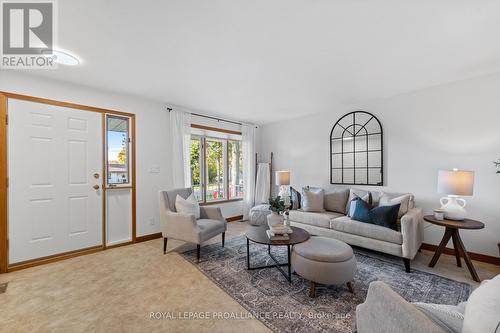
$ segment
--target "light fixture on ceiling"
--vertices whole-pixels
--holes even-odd
[[[45,55],[45,56],[53,58],[53,61],[56,63],[69,66],[76,66],[80,64],[81,62],[79,58],[72,54],[66,51],[56,50],[48,50],[41,53]]]

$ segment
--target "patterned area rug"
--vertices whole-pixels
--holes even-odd
[[[356,306],[365,300],[369,283],[380,279],[408,301],[450,304],[454,305],[467,299],[471,289],[469,285],[432,274],[415,270],[408,274],[404,270],[402,261],[398,258],[375,255],[365,250],[355,248],[358,269],[354,282],[355,295],[351,294],[345,285],[317,288],[316,298],[312,299],[308,296],[309,282],[297,275],[293,275],[291,285],[276,268],[247,271],[246,267],[246,238],[242,236],[228,240],[224,249],[218,243],[202,247],[201,262],[196,265],[196,249],[181,254],[208,277],[272,330],[276,332],[353,332]],[[272,263],[267,254],[267,246],[250,243],[251,266],[268,264]],[[286,247],[272,247],[273,254],[283,262],[286,261]]]

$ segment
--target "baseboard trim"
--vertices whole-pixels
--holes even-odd
[[[487,263],[496,265],[500,265],[500,257],[496,257],[477,253],[467,251],[471,259],[474,260]],[[426,243],[422,243],[421,247],[420,248],[424,250],[434,251],[435,252],[439,246],[435,245]],[[455,252],[454,249],[446,247],[442,254],[451,255],[455,256]]]
[[[155,233],[141,236],[136,237],[136,243],[148,241],[159,238],[163,237],[161,232],[157,232],[159,233]]]
[[[12,264],[8,266],[8,272],[11,272],[19,270],[37,266],[55,262],[72,258],[80,256],[94,253],[99,252],[104,250],[103,246],[99,245],[100,246],[96,246],[84,249],[77,250],[63,253],[44,257]]]
[[[14,264],[8,266],[7,272],[11,272],[36,266],[42,265],[67,259],[88,254],[99,252],[104,250],[133,244],[152,240],[157,239],[162,237],[162,232],[157,233],[149,234],[136,237],[135,241],[130,241],[118,244],[107,246],[99,246],[63,253],[50,256],[27,261]],[[239,220],[243,219],[243,215],[238,215],[240,216],[235,216],[226,218],[227,222],[239,221]]]
[[[237,215],[239,216],[235,216],[226,218],[227,223],[228,222],[231,222],[238,221],[243,219],[243,215]]]

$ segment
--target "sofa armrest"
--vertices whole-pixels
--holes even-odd
[[[199,230],[194,215],[186,214],[179,213],[170,211],[163,211],[160,215],[161,224],[162,232],[163,237],[176,239],[188,242],[198,243],[197,242]]]
[[[226,222],[226,221],[222,214],[220,207],[210,206],[204,206],[200,207],[200,218],[205,219],[211,219]]]
[[[382,281],[375,281],[370,284],[365,302],[357,306],[356,311],[356,326],[358,333],[397,333],[401,332],[416,333],[444,333],[443,329],[435,323],[413,305],[400,296]]]
[[[402,216],[401,221],[401,231],[403,240],[402,247],[402,258],[412,259],[414,258],[422,243],[423,235],[423,213],[421,208],[411,208],[406,214]]]

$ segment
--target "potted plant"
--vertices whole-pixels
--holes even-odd
[[[285,211],[286,210],[284,202],[280,197],[280,196],[275,197],[277,198],[270,198],[268,202],[269,206],[269,211],[270,209],[272,213],[267,216],[267,219],[269,227],[271,228],[278,225],[283,225],[284,219],[283,215],[282,215]]]
[[[497,161],[495,161],[493,162],[497,169],[496,173],[499,173],[500,175],[500,159]]]

